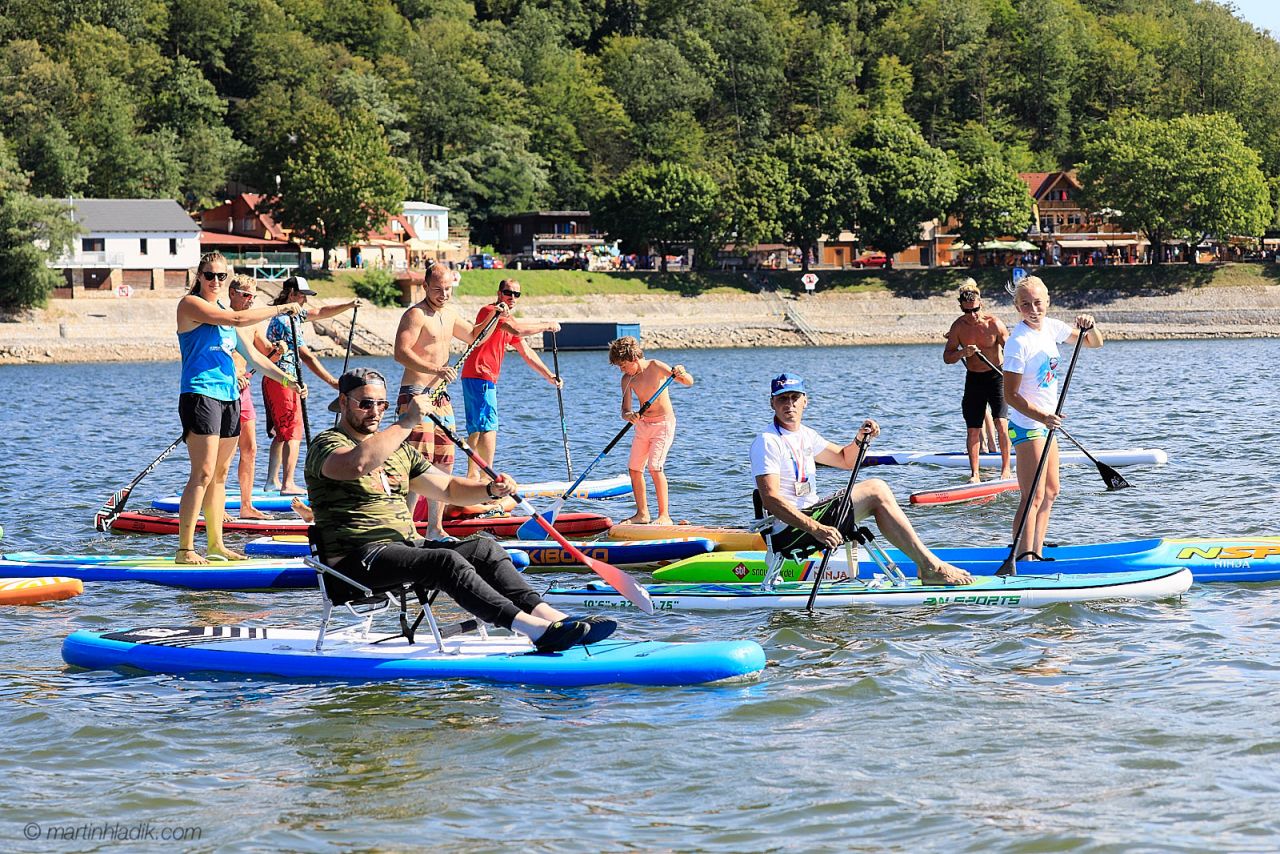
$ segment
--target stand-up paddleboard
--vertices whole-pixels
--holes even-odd
[[[0,557],[0,575],[32,577],[54,573],[72,577],[82,582],[110,582],[125,581],[201,590],[256,590],[316,588],[316,570],[304,565],[300,559],[281,559],[216,562],[205,565],[176,564],[172,557],[38,554],[31,552],[12,552]]]
[[[920,464],[954,468],[966,468],[970,465],[966,451],[946,452],[904,451],[886,451],[867,454],[864,466]],[[1167,463],[1168,457],[1162,449],[1136,449],[1108,450],[1095,452],[1094,456],[1101,462],[1113,466],[1138,465],[1162,465]],[[1090,460],[1081,452],[1060,450],[1059,459],[1061,464],[1093,464]],[[1001,456],[997,454],[980,454],[980,466],[997,468],[1001,467]]]
[[[586,481],[573,492],[571,497],[587,499],[602,499],[615,497],[630,493],[631,487],[629,476],[625,474],[612,478]],[[301,498],[304,504],[310,504],[307,495],[284,495],[275,491],[254,491],[253,504],[256,509],[267,512],[289,512],[294,498]],[[526,497],[559,497],[572,483],[568,481],[521,484],[521,493]],[[151,504],[152,509],[172,513],[178,513],[181,498],[179,494],[152,499]],[[241,506],[241,493],[229,491],[226,496],[226,510],[237,514]]]
[[[1181,566],[1119,573],[1079,575],[1072,576],[1055,573],[1001,577],[986,575],[963,587],[923,585],[914,579],[904,586],[850,582],[823,584],[816,595],[816,607],[908,607],[966,605],[998,609],[1100,601],[1113,599],[1156,600],[1183,594],[1192,584],[1192,573]],[[807,604],[813,584],[806,582],[781,582],[768,592],[756,584],[658,584],[646,586],[656,611],[803,609]],[[542,597],[549,603],[563,609],[633,608],[630,602],[606,586],[592,583],[580,588],[551,588]]]
[[[68,664],[91,669],[129,668],[152,672],[178,674],[201,673],[275,677],[305,680],[390,680],[394,679],[471,680],[546,686],[586,686],[618,683],[651,686],[691,685],[747,676],[763,670],[766,660],[762,648],[753,641],[682,643],[612,640],[553,654],[533,654],[530,642],[518,635],[459,635],[445,639],[442,654],[425,631],[412,646],[402,637],[375,644],[377,633],[362,639],[358,628],[327,634],[322,653],[315,652],[316,630],[233,627],[142,627],[112,632],[76,631],[65,640],[61,651]]]
[[[991,497],[1007,492],[1019,490],[1017,478],[1008,478],[987,481],[979,483],[968,483],[958,486],[918,491],[911,494],[909,500],[911,504],[939,506],[967,502]]]
[[[666,563],[711,551],[714,545],[710,540],[697,538],[629,542],[601,541],[570,541],[572,545],[591,557],[616,566],[640,566]],[[552,540],[534,541],[509,540],[499,543],[510,553],[517,568],[544,569],[586,569],[577,561],[558,543]],[[309,554],[309,547],[305,538],[291,535],[254,539],[245,545],[245,554],[264,556],[301,556]]]
[[[76,578],[57,576],[35,576],[15,578],[0,578],[0,605],[29,605],[68,599],[81,594],[83,590],[82,582]]]
[[[610,540],[636,541],[691,537],[712,540],[717,551],[730,551],[764,549],[764,543],[760,535],[741,528],[706,526],[687,524],[657,525],[649,524],[620,523],[611,527],[607,535]]]
[[[513,537],[516,530],[530,517],[524,516],[498,516],[444,521],[443,527],[447,533],[462,538],[485,530],[499,537]],[[178,516],[154,511],[131,512],[126,510],[112,524],[112,531],[165,534],[176,534],[178,530]],[[259,520],[227,519],[223,522],[224,532],[247,533],[259,535],[295,534],[306,535],[307,522],[297,518],[286,518]],[[594,513],[564,513],[555,521],[555,529],[567,536],[590,536],[607,531],[613,522],[609,517]],[[419,533],[425,533],[426,522],[418,522]],[[205,521],[201,518],[197,520],[197,529],[203,530]]]
[[[1044,549],[1044,556],[1055,560],[1043,562],[1019,561],[1017,571],[1038,574],[1044,571],[1073,575],[1180,566],[1190,569],[1197,583],[1220,582],[1266,582],[1280,580],[1280,537],[1234,538],[1156,539],[1071,546],[1051,546]],[[662,582],[711,583],[760,582],[766,572],[764,551],[748,552],[715,552],[682,560],[653,572],[655,579]],[[1007,557],[1008,547],[936,548],[938,558],[974,573],[993,574]],[[820,555],[801,562],[784,562],[780,577],[786,581],[810,581],[820,562]],[[843,547],[833,553],[827,569],[827,578],[840,580],[852,577]],[[914,576],[918,570],[908,556],[891,547],[885,551],[906,575]],[[878,569],[870,559],[861,560],[856,577],[870,579]]]

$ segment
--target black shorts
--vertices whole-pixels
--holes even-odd
[[[1007,410],[1003,390],[1003,377],[995,371],[976,372],[968,370],[962,402],[962,410],[966,426],[971,429],[982,429],[984,422],[985,414],[989,405],[994,418],[1007,418]]]
[[[232,401],[223,401],[196,393],[181,393],[179,403],[179,413],[182,426],[184,439],[190,434],[227,438],[238,437],[240,433],[240,417],[241,403],[239,398]]]
[[[857,527],[853,502],[844,502],[845,489],[822,500],[801,512],[823,524],[838,529],[847,541],[851,539]],[[810,532],[789,526],[770,536],[771,550],[792,560],[802,560],[825,547]]]

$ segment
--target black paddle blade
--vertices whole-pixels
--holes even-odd
[[[1107,486],[1107,491],[1114,491],[1126,488],[1131,488],[1132,486],[1120,473],[1113,468],[1103,463],[1099,462],[1097,466],[1099,472]]]
[[[124,502],[128,497],[129,491],[123,490],[112,494],[100,510],[95,513],[94,520],[95,531],[106,532],[110,530],[111,524],[122,512]]]
[[[1012,558],[1006,558],[995,574],[998,577],[1016,576],[1017,572],[1015,562]]]

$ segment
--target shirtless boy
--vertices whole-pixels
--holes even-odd
[[[629,335],[611,342],[608,360],[622,371],[621,386],[622,394],[621,417],[634,425],[634,437],[628,466],[637,512],[623,523],[650,524],[650,519],[643,468],[647,465],[656,495],[658,516],[652,522],[659,525],[671,525],[668,506],[668,486],[664,471],[665,459],[674,440],[676,420],[669,396],[665,390],[655,399],[643,416],[637,411],[662,385],[669,376],[686,387],[695,383],[692,375],[680,364],[673,368],[659,360],[645,358],[637,340]],[[636,402],[633,410],[633,395]]]
[[[452,271],[440,263],[431,268],[426,278],[424,299],[407,309],[402,316],[395,338],[394,357],[404,368],[397,401],[397,414],[403,414],[412,399],[440,383],[449,384],[458,374],[449,364],[449,349],[453,337],[471,344],[477,331],[449,305],[456,280]],[[455,454],[453,442],[428,419],[418,424],[405,440],[435,466],[447,474],[452,472]],[[442,525],[444,506],[440,502],[428,501],[426,539],[443,541],[453,539],[444,532]],[[456,425],[449,395],[445,390],[429,409],[451,428]],[[412,513],[420,496],[409,491],[407,501]]]
[[[996,419],[1001,457],[1001,479],[1011,478],[1010,451],[1002,374],[990,366],[1000,367],[1003,359],[1003,347],[1010,334],[1001,320],[984,311],[978,286],[971,277],[962,282],[958,295],[962,316],[954,321],[948,333],[943,356],[945,364],[953,364],[963,359],[967,370],[962,409],[967,428],[967,449],[971,472],[970,482],[980,482],[979,461],[983,426],[988,406]],[[986,357],[990,365],[983,361],[979,353]]]

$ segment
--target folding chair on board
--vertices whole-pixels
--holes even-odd
[[[760,533],[766,545],[766,572],[760,588],[765,591],[774,590],[785,563],[789,558],[801,563],[810,556],[806,555],[793,557],[775,552],[772,542],[772,528],[778,520],[773,515],[765,515],[759,489],[754,489],[752,495],[755,521],[748,526],[749,530]],[[850,581],[857,581],[858,554],[857,541],[847,539],[844,545],[850,571]]]
[[[361,622],[331,631],[336,632],[361,626],[360,639],[367,639],[375,617],[390,610],[397,602],[400,632],[375,639],[375,644],[403,637],[412,645],[419,627],[425,618],[439,652],[446,653],[443,643],[445,638],[477,630],[481,637],[488,637],[484,624],[476,619],[469,619],[441,627],[430,608],[436,594],[427,595],[422,588],[411,583],[397,583],[374,588],[355,580],[331,567],[325,561],[318,545],[314,525],[307,530],[312,554],[303,561],[316,571],[318,587],[322,598],[322,616],[315,647],[316,652],[322,652],[325,637],[331,633],[328,627],[335,606],[342,606]],[[408,618],[408,595],[411,591],[417,599],[421,609],[411,624]]]

